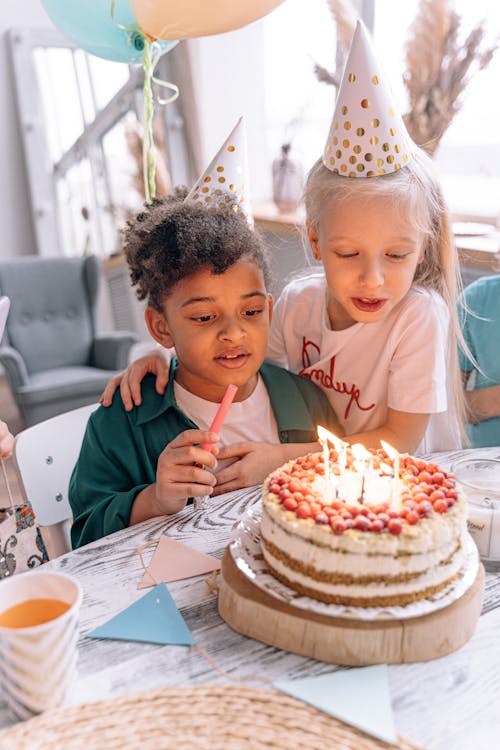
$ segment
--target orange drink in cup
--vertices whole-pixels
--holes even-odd
[[[27,718],[32,715],[63,704],[67,697],[76,673],[78,629],[78,617],[82,594],[80,584],[72,577],[57,572],[31,571],[0,582],[0,682],[11,710],[19,718]]]

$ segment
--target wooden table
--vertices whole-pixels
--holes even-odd
[[[247,507],[260,499],[260,488],[256,487],[215,498],[210,511],[195,511],[190,507],[174,517],[150,521],[116,533],[48,563],[48,568],[69,573],[79,579],[85,591],[81,614],[81,638],[79,644],[79,675],[75,690],[79,699],[97,699],[131,690],[165,686],[228,683],[200,654],[184,647],[158,646],[133,642],[87,639],[84,635],[145,594],[149,590],[138,590],[137,585],[143,573],[136,547],[165,533],[199,550],[221,557],[228,541],[231,528]],[[500,574],[487,573],[484,608],[474,637],[459,651],[436,661],[388,667],[397,732],[429,750],[482,750],[499,747],[500,737]],[[332,671],[336,667],[281,651],[236,634],[218,617],[216,596],[209,591],[204,576],[169,584],[169,588],[196,641],[232,677],[263,675],[274,680],[317,675]],[[457,451],[432,457],[445,467],[469,451]],[[6,726],[13,721],[0,695],[0,726]],[[474,450],[474,455],[500,457],[500,448]],[[267,687],[256,681],[255,687]],[[145,551],[147,561],[152,552]]]

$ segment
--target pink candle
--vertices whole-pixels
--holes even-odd
[[[232,402],[237,391],[237,385],[229,384],[214,419],[210,427],[210,432],[219,433],[228,410]],[[210,452],[212,452],[213,444],[201,444],[201,448]]]

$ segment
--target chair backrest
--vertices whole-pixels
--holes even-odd
[[[0,299],[0,340],[2,339],[7,319],[10,306],[10,299],[5,296],[1,296]]]
[[[49,369],[90,364],[95,328],[95,313],[100,274],[99,262],[95,256],[46,258],[35,256],[0,260],[0,293],[10,297],[11,307],[5,331],[4,343],[17,350],[24,360],[28,373],[37,373]]]
[[[87,423],[91,414],[100,404],[91,404],[59,415],[30,427],[16,435],[14,447],[14,457],[22,489],[26,499],[30,501],[40,526],[49,528],[49,534],[53,555],[57,556],[69,550],[70,546],[67,521],[71,518],[72,513],[68,498],[68,490],[71,474],[78,458]]]

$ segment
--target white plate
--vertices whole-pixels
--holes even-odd
[[[269,572],[262,554],[260,542],[260,521],[262,509],[260,503],[246,511],[231,535],[230,550],[235,563],[240,571],[254,584],[272,596],[293,606],[329,616],[364,620],[387,619],[406,619],[431,613],[449,605],[463,595],[475,581],[479,565],[479,559],[477,547],[470,535],[466,535],[465,561],[457,579],[449,586],[430,599],[416,601],[405,606],[360,608],[326,603],[300,595],[272,576]]]

